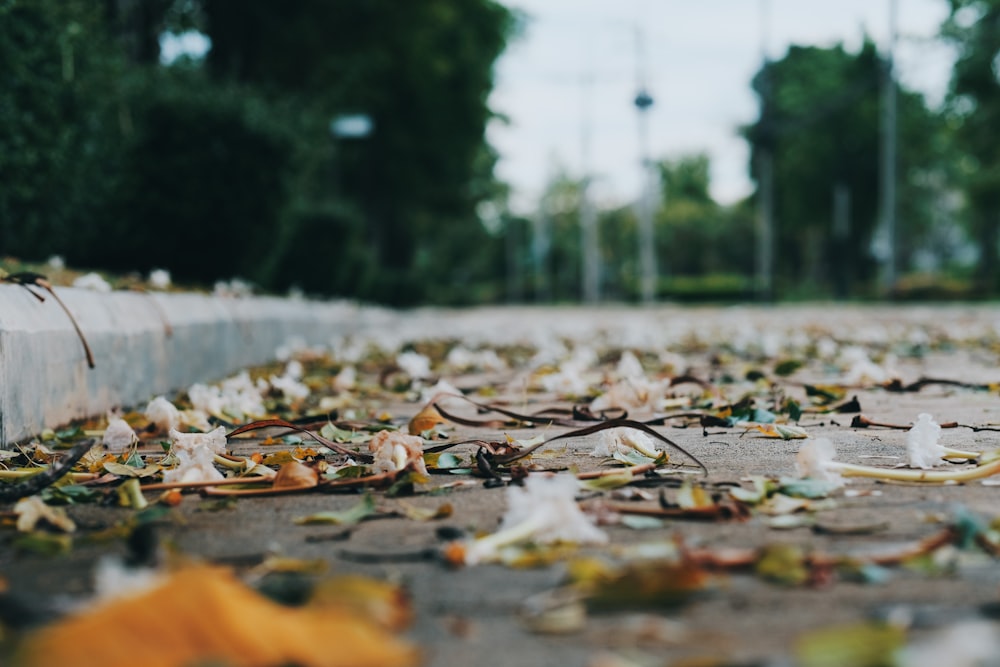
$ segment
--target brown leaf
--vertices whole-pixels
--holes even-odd
[[[436,407],[432,404],[428,404],[410,420],[408,428],[409,434],[417,436],[426,431],[433,430],[437,425],[447,423]]]
[[[293,461],[282,466],[276,475],[273,482],[272,489],[277,490],[303,489],[317,486],[319,479],[319,475],[315,468],[296,461]]]

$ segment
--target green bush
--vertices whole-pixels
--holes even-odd
[[[100,220],[117,171],[117,81],[122,69],[120,61],[101,24],[100,4],[78,0],[35,0],[28,2],[9,0],[0,4],[0,133],[0,252],[36,260],[72,246],[74,231]]]
[[[236,275],[253,278],[261,259],[260,253],[273,246],[277,234],[276,223],[287,203],[286,182],[291,145],[278,128],[269,125],[253,97],[230,90],[212,88],[197,72],[179,73],[164,71],[144,79],[131,91],[127,103],[132,127],[122,144],[122,173],[106,219],[88,229],[84,239],[66,253],[72,262],[122,271],[169,267],[178,281],[207,282]]]

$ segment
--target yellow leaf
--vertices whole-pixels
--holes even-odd
[[[175,573],[145,593],[115,600],[68,617],[27,637],[15,659],[17,667],[46,667],[52,665],[72,665],[76,667],[185,667],[196,664],[224,664],[230,667],[271,667],[288,663],[308,667],[409,667],[420,662],[416,648],[396,637],[351,604],[290,608],[271,602],[240,582],[230,571],[208,566],[196,566]]]
[[[686,480],[677,493],[676,501],[678,506],[683,509],[692,509],[713,506],[715,503],[711,495],[703,486],[693,484]]]
[[[358,575],[344,575],[321,582],[316,588],[308,603],[308,607],[319,609],[330,607],[339,607],[352,610],[361,616],[370,619],[388,630],[399,631],[405,628],[412,622],[413,615],[408,592],[401,586]]]
[[[808,438],[808,434],[803,428],[787,424],[756,424],[752,427],[760,431],[765,437],[778,438],[786,440],[793,439],[803,439]]]

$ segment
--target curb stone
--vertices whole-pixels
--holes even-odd
[[[55,289],[77,321],[92,350],[96,368],[89,369],[82,345],[67,315],[51,297],[40,303],[22,286],[0,285],[0,449],[45,430],[78,419],[101,414],[114,407],[139,404],[156,395],[180,390],[196,382],[220,379],[245,367],[275,360],[278,347],[294,340],[306,345],[326,344],[337,337],[357,333],[363,326],[360,306],[346,302],[312,302],[269,297],[232,298],[185,293],[99,292],[63,287]]]

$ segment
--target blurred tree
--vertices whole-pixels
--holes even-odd
[[[547,254],[541,267],[536,267],[535,296],[546,300],[565,301],[579,301],[581,297],[581,242],[580,235],[581,181],[569,175],[564,168],[559,168],[548,183],[539,203],[540,226],[535,229],[545,228],[547,235]],[[536,275],[540,269],[546,275]]]
[[[692,154],[673,160],[664,160],[658,164],[662,186],[664,190],[663,205],[658,212],[656,220],[659,263],[668,270],[661,291],[670,296],[682,296],[676,293],[682,284],[696,292],[700,290],[704,298],[712,298],[712,282],[722,275],[732,276],[736,283],[742,282],[739,277],[753,275],[753,257],[746,249],[752,247],[752,220],[739,213],[740,207],[724,207],[713,199],[710,192],[710,160],[706,154]],[[700,284],[688,279],[692,277],[704,278]],[[705,276],[716,276],[712,280]]]
[[[478,204],[489,196],[494,155],[485,148],[484,131],[491,114],[486,102],[492,86],[492,67],[514,25],[512,13],[493,0],[453,0],[333,2],[322,0],[248,0],[238,3],[225,0],[200,0],[212,45],[207,64],[215,78],[255,85],[273,97],[296,97],[300,113],[313,115],[312,135],[302,140],[331,147],[340,195],[356,201],[376,269],[369,273],[363,296],[397,304],[431,297],[446,284],[475,273],[475,255],[468,248],[492,242],[475,215]],[[373,133],[365,139],[332,145],[325,126],[334,115],[361,112],[373,119]]]
[[[79,242],[65,252],[72,262],[123,271],[168,267],[178,281],[207,283],[236,275],[255,278],[258,266],[270,250],[288,201],[288,186],[293,148],[285,130],[266,113],[271,110],[248,91],[230,86],[212,85],[196,72],[154,70],[131,85],[127,99],[131,127],[121,149],[122,168],[116,193],[108,199],[108,216],[96,225],[76,230]]]
[[[3,65],[4,81],[0,91],[0,254],[18,255],[28,259],[40,259],[70,247],[75,230],[101,220],[105,201],[114,188],[117,171],[119,122],[116,93],[122,68],[114,45],[104,34],[100,8],[85,0],[35,0],[0,3],[0,61]]]
[[[998,288],[998,245],[1000,238],[1000,98],[1000,0],[950,0],[951,12],[941,32],[957,49],[958,55],[952,74],[949,99],[949,109],[955,129],[955,139],[967,158],[963,163],[962,175],[973,234],[979,245],[978,286],[981,291],[992,295]]]
[[[768,63],[755,77],[753,86],[761,100],[761,119],[744,131],[752,149],[751,170],[756,177],[757,154],[767,146],[774,156],[775,248],[777,287],[804,286],[814,290],[838,277],[843,284],[857,287],[857,281],[872,278],[875,267],[870,251],[878,219],[879,82],[883,65],[873,43],[866,40],[858,54],[847,53],[842,46],[827,48],[791,46],[782,60]],[[929,190],[918,187],[913,177],[915,171],[932,169],[941,124],[918,94],[900,90],[898,102],[900,180],[900,253],[903,266],[928,224]],[[840,198],[841,214],[835,215],[835,200]]]

